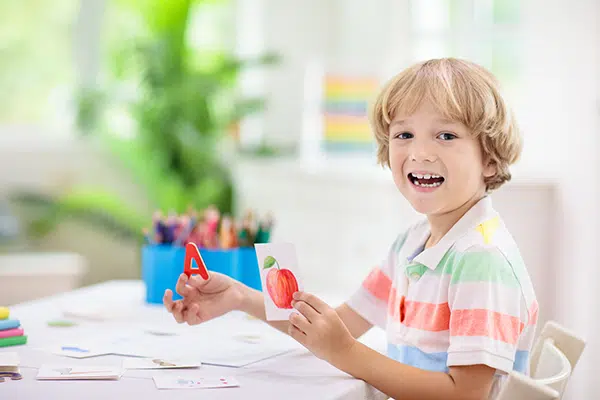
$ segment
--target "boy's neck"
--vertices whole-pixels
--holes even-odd
[[[431,247],[437,244],[446,234],[467,212],[470,209],[480,200],[485,197],[485,193],[478,193],[461,206],[453,210],[446,213],[429,215],[427,216],[430,227],[430,235],[425,244],[425,248]]]

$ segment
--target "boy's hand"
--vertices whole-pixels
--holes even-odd
[[[314,295],[302,292],[296,292],[294,295],[293,307],[300,313],[292,313],[289,319],[290,323],[289,330],[289,334],[318,357],[327,361],[335,365],[343,356],[345,356],[354,345],[356,341],[347,328],[335,310]]]
[[[211,272],[209,279],[205,280],[198,276],[193,276],[189,279],[185,274],[181,274],[176,285],[176,292],[183,297],[181,300],[172,301],[173,294],[171,290],[167,289],[163,298],[163,302],[166,308],[174,317],[179,324],[185,322],[191,325],[196,325],[227,313],[238,308],[243,298],[243,294],[241,289],[237,282],[225,275],[214,272]]]

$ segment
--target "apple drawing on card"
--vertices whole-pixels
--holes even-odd
[[[294,292],[303,290],[301,275],[299,270],[295,246],[290,243],[263,243],[255,245],[265,304],[266,317],[268,321],[277,320],[287,320],[289,316],[294,310],[291,304]]]

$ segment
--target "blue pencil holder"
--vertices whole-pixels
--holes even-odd
[[[164,294],[166,289],[171,289],[175,300],[182,298],[176,293],[175,288],[177,280],[184,269],[185,248],[166,245],[147,245],[142,248],[142,279],[146,287],[146,302],[153,304],[162,304]],[[200,249],[200,253],[209,271],[219,272],[235,279],[254,289],[261,290],[261,282],[259,273],[257,257],[254,248],[235,248],[237,249],[219,250]]]

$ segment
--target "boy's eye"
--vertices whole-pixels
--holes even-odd
[[[443,132],[445,133],[441,133],[438,137],[442,140],[447,141],[452,140],[457,138],[457,136],[453,134],[448,132]]]
[[[413,137],[414,135],[411,133],[407,132],[403,132],[394,135],[394,138],[403,139],[409,139]]]

